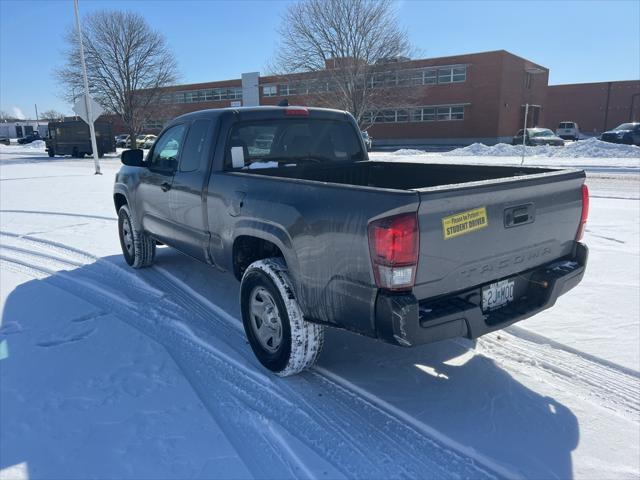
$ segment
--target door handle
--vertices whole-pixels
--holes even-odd
[[[163,191],[166,192],[170,190],[172,185],[167,182],[163,182],[160,186]]]
[[[504,226],[507,228],[533,223],[535,220],[535,206],[532,202],[528,204],[522,205],[505,209],[504,214]]]

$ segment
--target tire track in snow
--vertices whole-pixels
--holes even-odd
[[[577,352],[567,352],[555,345],[551,347],[513,336],[507,346],[502,343],[487,343],[486,352],[491,356],[513,367],[524,364],[531,365],[549,376],[548,380],[563,387],[570,385],[580,387],[584,397],[600,405],[617,411],[626,416],[638,411],[637,388],[634,392],[633,386],[638,384],[633,377],[601,363],[600,359],[592,358],[585,359]],[[161,291],[172,292],[171,296],[187,310],[192,312],[200,319],[199,338],[209,338],[212,318],[216,317],[225,321],[216,323],[217,334],[232,335],[240,333],[240,338],[244,343],[244,336],[241,322],[231,315],[194,290],[188,285],[163,268],[157,266],[151,269],[139,272],[147,279],[146,286],[150,282],[157,286],[162,285]],[[474,452],[467,452],[465,447],[450,439],[403,412],[397,410],[383,400],[365,391],[360,391],[344,379],[321,369],[316,369],[315,374],[331,384],[333,389],[342,388],[349,390],[362,400],[388,414],[400,419],[407,424],[412,424],[417,430],[464,455],[475,459],[478,463],[504,476],[513,476],[514,472],[501,471],[500,466]],[[236,349],[231,355],[242,355],[248,364],[256,363],[247,348],[240,348],[241,352]],[[94,259],[93,255],[70,248],[69,252],[77,252]],[[124,267],[123,272],[138,279],[138,276]],[[584,367],[576,370],[572,367],[577,362]],[[490,342],[490,337],[484,337],[479,340]],[[612,377],[609,370],[613,370],[613,381],[607,379]],[[558,357],[570,355],[562,361]],[[563,364],[563,369],[553,366]],[[102,261],[113,267],[111,262]],[[29,239],[37,241],[41,239]]]
[[[193,298],[186,309],[164,298],[141,304],[120,301],[103,290],[104,285],[95,285],[91,279],[69,278],[68,272],[56,272],[19,258],[13,258],[3,255],[2,260],[11,262],[29,271],[36,270],[52,276],[46,280],[57,286],[118,315],[167,347],[174,358],[195,350],[207,353],[209,364],[214,363],[215,379],[217,392],[221,384],[248,408],[243,410],[256,412],[278,425],[331,463],[337,470],[350,477],[387,477],[420,476],[427,472],[432,476],[445,478],[456,476],[489,478],[494,476],[471,460],[425,437],[407,425],[349,394],[335,390],[327,394],[328,388],[309,381],[309,375],[294,379],[281,380],[259,373],[251,363],[237,359],[238,351],[228,351],[230,342],[250,357],[250,353],[239,333],[227,339],[219,346],[220,340],[200,330],[203,322],[210,332],[212,320],[210,311],[205,319],[193,315],[189,310],[193,303]],[[261,464],[260,468],[252,469],[256,474],[264,475],[269,465]],[[262,439],[270,445],[271,452],[280,441],[276,439]],[[246,446],[247,437],[238,442],[239,452]],[[252,451],[249,462],[262,463]],[[323,393],[322,407],[318,408],[317,393]],[[299,404],[311,404],[310,412],[299,408]],[[202,374],[202,369],[195,369],[190,375]],[[371,440],[386,436],[386,442]],[[216,402],[213,409],[215,414],[220,408]],[[211,394],[211,388],[201,398]],[[223,323],[214,316],[215,323]],[[378,429],[384,424],[384,433]]]
[[[562,349],[552,345],[526,339],[518,335],[518,330],[510,330],[486,335],[478,339],[477,351],[514,370],[522,371],[525,366],[535,372],[536,377],[540,378],[542,373],[547,382],[572,391],[583,399],[597,405],[608,409],[637,423],[640,415],[640,382],[637,376],[625,372],[623,368],[615,368],[604,363],[593,361],[573,352]]]
[[[74,213],[47,211],[24,210],[8,209],[1,209],[0,213],[8,213],[31,214],[35,215],[56,216],[61,216],[92,219],[111,221],[115,221],[119,220],[116,217],[112,217],[93,215]]]
[[[164,295],[164,293],[143,280],[137,275],[131,271],[130,267],[126,267],[108,261],[82,250],[63,244],[57,242],[36,237],[29,235],[23,235],[7,231],[0,231],[0,236],[12,239],[16,243],[28,245],[38,250],[44,255],[48,255],[57,260],[67,261],[70,266],[86,265],[92,263],[104,268],[111,274],[125,281],[133,282],[137,287],[146,291],[145,293],[160,297]],[[2,246],[8,245],[4,242]],[[72,260],[75,256],[76,260]]]

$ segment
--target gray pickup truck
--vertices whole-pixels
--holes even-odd
[[[141,149],[122,152],[123,167],[116,176],[114,194],[122,250],[127,263],[136,269],[153,264],[157,244],[166,244],[221,270],[233,273],[240,282],[240,303],[245,331],[255,355],[264,366],[282,376],[295,374],[314,364],[322,348],[325,326],[339,327],[405,347],[457,337],[474,338],[517,322],[552,306],[560,295],[577,285],[583,277],[588,255],[587,247],[580,243],[588,213],[588,195],[583,171],[566,169],[370,161],[356,122],[347,112],[299,107],[257,107],[198,111],[178,117],[166,126],[144,159]]]

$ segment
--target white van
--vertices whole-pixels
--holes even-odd
[[[569,121],[564,121],[559,123],[558,127],[556,130],[556,135],[566,140],[578,140],[580,135],[579,131],[579,127],[577,123]]]

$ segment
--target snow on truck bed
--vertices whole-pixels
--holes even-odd
[[[49,159],[41,148],[0,147],[0,478],[10,474],[25,478],[398,478],[525,478],[637,478],[640,474],[640,323],[639,270],[640,178],[626,159],[561,159],[579,166],[595,161],[626,165],[627,174],[588,173],[592,207],[585,240],[590,248],[590,261],[583,283],[561,298],[552,310],[474,342],[458,339],[408,350],[344,332],[330,331],[318,367],[296,378],[278,379],[261,369],[245,341],[239,320],[238,285],[234,279],[167,248],[159,248],[155,267],[133,272],[121,258],[111,195],[113,177],[120,165],[115,155],[102,161],[104,176],[93,176],[92,159]],[[413,161],[481,161],[481,158],[420,154]]]

